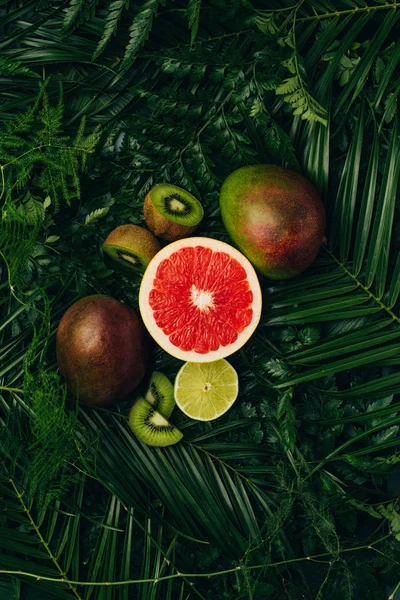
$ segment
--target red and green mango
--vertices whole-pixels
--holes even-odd
[[[222,218],[226,229],[235,245],[250,261],[259,272],[273,279],[286,279],[297,275],[306,269],[315,259],[323,240],[326,221],[324,206],[318,192],[306,178],[294,171],[275,165],[253,165],[240,168],[230,174],[223,184],[220,193],[220,205]]]

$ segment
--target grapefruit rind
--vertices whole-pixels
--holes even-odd
[[[209,362],[224,358],[239,350],[249,339],[254,332],[261,318],[262,298],[260,284],[256,272],[248,259],[240,252],[227,243],[210,238],[202,237],[190,237],[172,242],[159,251],[150,262],[144,274],[139,291],[139,308],[144,323],[151,336],[166,352],[178,359],[188,362]],[[248,283],[253,294],[252,309],[252,317],[250,323],[238,334],[237,338],[233,343],[220,347],[216,350],[211,350],[204,354],[193,351],[183,350],[171,342],[169,338],[156,323],[149,300],[150,293],[153,288],[157,270],[160,264],[181,248],[201,246],[216,252],[222,252],[227,254],[238,262],[245,270]]]

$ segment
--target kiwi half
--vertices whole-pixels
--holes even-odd
[[[111,258],[120,263],[139,273],[143,273],[152,258],[161,248],[160,244],[153,234],[149,231],[139,226],[131,224],[126,224],[118,227],[111,232],[106,239],[103,245],[103,249]]]
[[[155,185],[146,196],[144,207],[144,215],[146,223],[149,228],[156,236],[168,241],[174,241],[191,235],[202,220],[204,213],[203,208],[199,201],[192,195],[188,192],[176,186],[166,183]]]
[[[169,422],[161,413],[157,411],[143,398],[139,397],[131,408],[129,415],[129,425],[133,433],[144,443],[151,446],[162,447],[172,445],[180,441],[183,436],[182,432]]]
[[[166,376],[160,372],[154,371],[151,376],[145,396],[145,400],[152,405],[154,409],[161,413],[165,418],[169,418],[175,406],[174,393],[174,386]]]

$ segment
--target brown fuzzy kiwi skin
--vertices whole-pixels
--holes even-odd
[[[132,224],[126,224],[117,227],[109,234],[104,243],[103,246],[110,245],[120,246],[122,251],[125,248],[134,252],[150,260],[161,248],[160,243],[152,233],[142,227]]]
[[[198,226],[188,226],[172,222],[163,216],[154,206],[151,200],[150,191],[146,196],[143,209],[145,221],[150,230],[158,237],[170,242],[187,237],[191,236]]]
[[[148,356],[148,341],[144,327],[135,311],[112,297],[103,295],[93,295],[81,299],[72,305],[63,316],[59,324],[56,337],[56,350],[58,366],[70,390],[81,402],[96,406],[108,406],[125,398],[138,386],[145,374]]]

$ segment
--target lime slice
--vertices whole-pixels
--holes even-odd
[[[193,419],[204,421],[214,420],[224,414],[234,403],[238,395],[238,376],[234,368],[224,359],[206,363],[199,363],[189,362],[185,363],[178,373],[175,382],[175,399],[178,406],[185,414]]]

